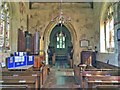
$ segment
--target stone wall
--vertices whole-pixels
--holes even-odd
[[[118,47],[117,34],[117,30],[119,26],[114,24],[114,25],[115,29],[114,27],[115,32],[114,30],[115,36],[115,40],[114,38],[115,42],[115,47],[114,52],[110,53],[101,53],[100,51],[100,47],[99,47],[97,56],[97,60],[105,63],[108,61],[106,60],[109,60],[109,64],[117,66],[119,66],[118,61],[118,50],[119,52]],[[117,11],[118,7],[117,9],[117,4],[115,4],[108,2],[103,2],[101,7],[100,18],[100,22],[104,22],[105,20],[106,15],[107,17],[107,10],[109,6],[109,5],[113,5],[115,13],[114,11],[114,23],[117,21],[118,21],[118,16],[117,18],[118,14],[117,16],[118,9]],[[97,25],[95,25],[99,27],[100,25],[101,24]],[[100,42],[99,43],[100,45]]]
[[[109,60],[109,64],[117,66],[119,66],[118,63],[118,55],[113,53],[98,53],[96,58],[98,62],[99,61],[106,63],[107,63],[108,59]]]
[[[18,35],[18,31],[17,33],[18,28],[22,28],[25,32],[27,29],[27,17],[28,11],[29,13],[28,6],[30,4],[23,2],[18,3],[20,2],[7,2],[10,8],[9,10],[10,12],[10,46],[11,44],[10,49],[11,49],[9,53],[9,51],[4,53],[5,52],[0,53],[0,64],[2,62],[4,65],[5,63],[6,58],[10,56],[10,54],[17,51],[17,45]]]
[[[90,47],[91,45],[94,49],[94,46],[96,46],[96,43],[94,42],[98,41],[93,37],[99,37],[95,34],[99,32],[95,31],[94,30],[93,17],[94,13],[93,15],[93,9],[91,8],[90,7],[89,3],[63,3],[62,6],[63,12],[65,15],[66,16],[71,19],[70,23],[72,24],[77,34],[77,40],[73,40],[74,54],[74,63],[77,64],[80,62],[80,53],[83,49],[87,49],[85,48],[81,48],[80,45],[79,41],[82,39],[86,39],[90,40]],[[45,29],[50,22],[51,22],[52,18],[53,17],[57,17],[55,16],[59,15],[59,10],[60,12],[59,8],[60,4],[58,3],[35,3],[32,5],[32,9],[30,10],[29,29],[31,33],[34,33],[35,29],[39,30],[42,37],[43,35],[43,34],[45,30]]]
[[[97,68],[102,69],[118,69],[119,71],[120,67],[118,66],[117,66],[106,63],[99,61],[97,61]]]
[[[17,30],[18,32],[18,28],[20,28],[24,31],[28,30],[27,29],[27,15],[29,11],[28,8],[28,3],[22,2],[10,2],[11,8],[12,8],[11,11],[11,34],[10,32],[11,36],[11,52],[13,52],[17,51],[17,46],[18,34]]]
[[[74,54],[74,64],[76,64],[77,65],[80,61],[80,53],[82,50],[86,50],[88,48],[84,48],[80,47],[80,42],[78,42],[82,39],[88,39],[90,42],[90,46],[94,49],[96,45],[97,47],[98,52],[97,57],[97,60],[100,61],[105,62],[109,59],[110,60],[110,64],[118,65],[118,61],[117,63],[118,57],[118,51],[120,51],[118,46],[117,37],[116,40],[116,48],[115,53],[110,54],[102,53],[99,52],[100,50],[100,40],[99,36],[100,24],[100,20],[103,20],[106,14],[106,10],[109,4],[110,3],[103,3],[105,2],[100,3],[96,3],[98,2],[94,3],[94,9],[90,8],[90,4],[88,3],[63,3],[62,6],[63,12],[70,20],[70,22],[74,28],[77,35],[77,38],[73,40]],[[43,48],[40,49],[46,50],[47,49],[43,43],[45,42],[43,35],[45,33],[49,33],[44,31],[50,22],[51,22],[52,18],[56,17],[59,13],[59,8],[60,4],[58,3],[34,3],[30,6],[33,8],[29,9],[29,3],[23,3],[23,5],[19,3],[19,2],[12,2],[10,3],[12,8],[11,13],[12,16],[11,21],[11,36],[14,36],[12,37],[11,38],[11,52],[17,51],[17,31],[19,27],[20,29],[22,25],[24,31],[28,30],[32,33],[34,33],[36,29],[37,30],[39,31],[42,38],[42,44]],[[114,28],[118,29],[119,27],[119,25],[118,25]],[[116,31],[115,33],[117,34]],[[49,36],[48,39],[49,41]],[[20,6],[22,5],[22,7]],[[28,17],[28,21],[27,19]]]

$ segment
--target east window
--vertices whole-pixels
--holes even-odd
[[[65,39],[65,35],[62,31],[58,33],[57,33],[56,37],[57,35],[57,48],[65,48],[65,43],[66,37]]]

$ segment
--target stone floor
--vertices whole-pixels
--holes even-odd
[[[61,68],[62,69],[58,68],[60,69],[53,67],[50,69],[50,73],[44,85],[43,84],[43,88],[59,88],[66,89],[64,88],[69,89],[74,89],[72,90],[76,89],[75,90],[81,87],[76,83],[74,76],[73,69],[69,69]]]
[[[58,68],[70,68],[70,66],[66,60],[60,60],[62,61],[57,60],[55,64],[55,67]]]
[[[71,65],[69,65],[67,60],[56,60],[56,64],[55,62],[54,67],[58,69],[61,68],[66,68],[64,69],[68,68],[69,70],[70,66]],[[52,61],[50,65],[53,66]]]

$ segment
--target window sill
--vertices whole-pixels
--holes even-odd
[[[116,52],[100,52],[98,53],[107,54],[112,54]]]

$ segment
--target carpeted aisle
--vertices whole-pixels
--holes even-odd
[[[72,90],[80,88],[78,84],[77,86],[77,84],[74,77],[73,69],[61,69],[51,68],[50,71],[51,71],[44,85],[43,84],[43,88],[54,88],[58,89],[60,88],[63,89],[61,88],[65,89],[63,88],[74,89]]]

